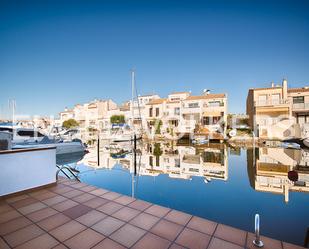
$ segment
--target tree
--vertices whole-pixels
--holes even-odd
[[[113,124],[124,124],[125,122],[125,116],[123,115],[114,115],[110,117],[110,122]]]
[[[155,134],[161,134],[161,127],[163,123],[161,122],[163,121],[158,119],[154,121],[155,129]]]
[[[155,143],[154,146],[153,155],[155,155],[157,157],[161,156],[163,153],[162,149],[161,151],[161,147],[160,143]]]
[[[74,119],[69,119],[65,121],[64,121],[62,125],[64,128],[68,129],[73,128],[78,126],[80,124]]]

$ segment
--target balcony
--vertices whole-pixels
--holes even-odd
[[[188,114],[195,113],[199,113],[201,112],[201,108],[200,106],[197,106],[193,107],[183,107],[182,109],[182,113]]]
[[[205,113],[217,113],[219,117],[221,114],[221,112],[225,113],[226,111],[226,107],[224,106],[204,106],[203,111]]]
[[[196,121],[192,120],[187,120],[185,121],[181,121],[178,126],[177,128],[177,132],[184,133],[190,133],[194,131],[196,125]]]
[[[254,104],[256,107],[271,106],[276,106],[287,105],[289,104],[289,100],[287,99],[269,99],[267,100],[259,100],[254,102]]]
[[[305,110],[309,110],[309,103],[296,103],[292,105],[292,110],[294,111]]]

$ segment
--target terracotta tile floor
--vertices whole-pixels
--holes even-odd
[[[223,249],[255,249],[252,243],[254,235],[244,231],[164,207],[156,205],[82,183],[61,178],[55,186],[0,200],[0,249],[14,248],[23,249],[63,249],[67,248],[76,249],[122,249],[126,248],[143,249],[180,249],[184,248]],[[300,249],[301,247],[262,236],[265,249]]]

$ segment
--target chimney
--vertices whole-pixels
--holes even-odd
[[[283,95],[283,99],[286,99],[287,97],[287,80],[285,79],[283,79],[282,84]]]

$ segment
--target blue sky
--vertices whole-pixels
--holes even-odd
[[[77,103],[85,102],[95,98],[110,98],[119,103],[130,98],[130,69],[134,67],[137,72],[137,85],[140,94],[157,93],[164,98],[171,91],[191,90],[193,94],[200,94],[205,87],[215,93],[223,92],[229,94],[229,112],[245,113],[245,104],[248,88],[269,86],[271,81],[279,82],[286,76],[291,87],[309,86],[309,1],[180,1],[72,1],[23,1],[1,0],[0,8],[0,115],[8,114],[7,101],[11,98],[16,99],[18,114],[43,115],[56,114],[66,106],[70,107]]]

